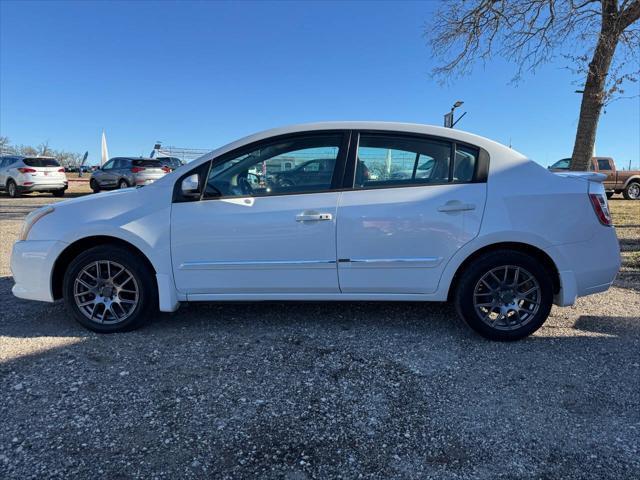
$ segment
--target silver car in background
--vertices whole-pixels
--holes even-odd
[[[151,183],[169,173],[171,169],[164,165],[158,159],[145,158],[123,157],[117,157],[111,159],[100,168],[93,172],[90,181],[90,187],[95,193],[104,190],[127,188],[135,186],[142,186]]]
[[[58,197],[64,196],[68,183],[65,170],[54,157],[37,156],[31,157],[12,155],[0,157],[0,190],[4,190],[11,197],[16,197],[23,193],[38,192],[49,192]]]

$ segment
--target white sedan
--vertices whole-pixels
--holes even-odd
[[[537,331],[548,316],[552,305],[571,306],[578,297],[608,290],[620,267],[619,249],[600,175],[592,173],[552,173],[513,150],[485,138],[451,129],[412,124],[372,122],[331,122],[281,128],[252,135],[218,149],[182,167],[147,187],[78,198],[39,209],[27,216],[20,238],[13,247],[11,266],[15,282],[12,293],[21,298],[51,302],[63,297],[71,314],[84,326],[99,333],[135,329],[160,311],[175,311],[183,301],[442,301],[453,300],[461,317],[478,333],[494,340],[515,340]],[[307,168],[291,182],[278,182],[279,174],[311,161],[320,160],[332,170]],[[428,162],[433,165],[427,173],[416,168]]]

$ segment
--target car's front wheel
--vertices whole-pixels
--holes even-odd
[[[9,197],[14,198],[18,196],[19,192],[16,184],[13,180],[9,180],[6,185],[6,190]]]
[[[539,329],[547,318],[551,310],[553,295],[553,283],[551,273],[536,259],[524,253],[510,250],[502,250],[487,253],[477,258],[462,272],[455,296],[456,309],[463,320],[478,333],[489,339],[506,341],[524,338]]]
[[[91,179],[89,183],[90,183],[90,187],[94,193],[99,193],[100,191],[100,186],[96,180],[95,179]]]
[[[157,311],[158,303],[156,286],[153,273],[145,263],[141,262],[127,249],[117,246],[104,245],[92,248],[84,252],[71,262],[64,276],[63,293],[67,307],[77,321],[88,329],[101,333],[110,333],[132,330],[141,326]]]

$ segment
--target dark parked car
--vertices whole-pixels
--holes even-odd
[[[123,188],[146,185],[162,177],[172,170],[168,167],[163,165],[161,161],[157,159],[124,157],[119,157],[111,159],[100,168],[93,172],[90,181],[90,186],[95,193],[101,190]]]
[[[298,166],[292,169],[274,173],[272,175],[277,184],[283,187],[298,185],[315,184],[319,182],[330,183],[335,163],[335,159],[314,159],[305,162]]]

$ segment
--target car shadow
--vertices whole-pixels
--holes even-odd
[[[590,457],[578,457],[567,445],[593,443],[587,453],[598,452],[598,463],[624,461],[611,458],[610,437],[632,444],[635,433],[619,427],[636,421],[637,369],[640,322],[637,316],[613,317],[578,316],[572,325],[556,308],[546,325],[526,340],[508,343],[490,342],[478,336],[458,320],[451,305],[431,303],[350,302],[185,304],[175,314],[160,313],[148,326],[134,332],[99,336],[74,323],[60,302],[52,304],[24,301],[11,297],[12,277],[0,277],[0,389],[4,390],[6,439],[27,437],[24,453],[5,450],[7,456],[24,468],[39,462],[58,468],[77,468],[77,477],[92,478],[88,465],[99,463],[108,478],[121,478],[121,466],[142,447],[146,464],[140,466],[146,477],[167,466],[167,458],[181,458],[176,464],[193,464],[194,446],[185,439],[203,436],[211,447],[197,453],[212,478],[224,477],[232,466],[240,479],[256,477],[253,466],[265,457],[269,472],[273,465],[288,469],[290,458],[277,458],[277,452],[299,452],[310,452],[314,478],[326,476],[320,466],[335,458],[367,461],[369,453],[386,465],[396,457],[381,445],[407,444],[409,432],[420,440],[405,449],[419,461],[443,469],[459,469],[469,451],[479,452],[503,469],[511,468],[512,444],[526,445],[551,435],[553,457],[540,456],[526,461],[553,469],[557,458],[571,458],[577,472]],[[487,431],[499,431],[500,437],[516,440],[487,444],[471,440]],[[43,454],[58,443],[66,446],[55,455],[72,466],[61,467]],[[307,432],[320,429],[329,441],[315,443]],[[95,427],[84,428],[88,417],[95,417]],[[261,453],[254,457],[248,441]],[[114,443],[99,443],[106,434]]]
[[[225,331],[232,332],[247,331],[253,328],[266,332],[318,329],[328,332],[356,332],[360,330],[375,329],[382,335],[392,332],[429,337],[436,341],[470,341],[484,343],[483,339],[471,331],[458,317],[453,306],[448,303],[424,302],[252,302],[183,303],[177,312],[169,313],[161,312],[139,331],[110,335],[99,335],[85,329],[75,322],[61,301],[53,303],[29,301],[16,298],[11,292],[13,277],[0,277],[0,303],[4,306],[0,311],[0,336],[25,338],[42,336],[107,337],[146,335],[175,335],[179,332],[188,335],[199,335],[203,332]],[[608,317],[580,316],[573,326],[577,331],[615,336],[636,337],[640,335],[640,323],[637,317]],[[544,335],[530,337],[523,342],[544,342],[553,336],[553,316],[542,328]],[[580,336],[587,343],[589,337]]]

